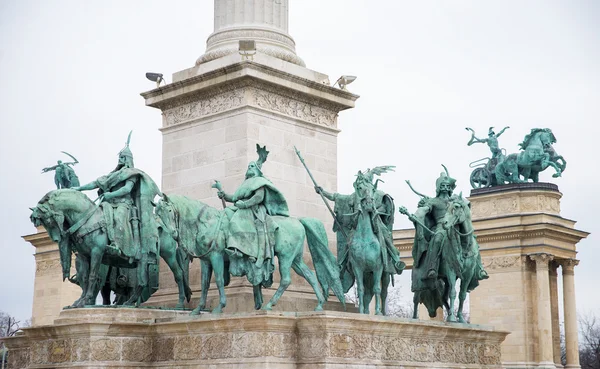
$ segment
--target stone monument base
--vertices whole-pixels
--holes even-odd
[[[221,315],[204,314],[198,317],[187,316],[186,312],[154,309],[112,308],[64,309],[53,325],[26,328],[18,335],[7,340],[10,368],[131,368],[135,367],[168,368],[339,368],[501,368],[500,346],[508,333],[478,326],[334,312],[289,313],[260,311],[252,313],[225,314]]]

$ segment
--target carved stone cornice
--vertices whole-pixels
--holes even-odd
[[[256,62],[245,60],[224,67],[177,81],[141,94],[146,100],[147,105],[164,110],[183,104],[194,96],[215,95],[240,87],[239,84],[260,83],[271,86],[274,91],[282,95],[286,95],[292,99],[302,95],[306,99],[316,99],[324,103],[328,103],[337,111],[351,108],[359,96],[343,90],[321,83]]]
[[[587,236],[587,233],[572,229],[567,228],[545,229],[540,229],[524,230],[525,227],[532,228],[532,227],[555,226],[541,223],[539,224],[510,227],[506,229],[503,229],[501,233],[490,233],[496,230],[490,229],[476,230],[478,243],[486,243],[509,240],[522,239],[543,238],[547,238],[574,244]]]
[[[217,88],[203,94],[188,95],[181,99],[173,102],[165,107],[163,111],[163,128],[168,128],[244,106],[255,107],[277,113],[327,128],[337,129],[337,114],[339,106],[316,98],[312,98],[304,94],[279,89],[272,85],[249,79],[246,79],[221,88]]]
[[[529,258],[536,263],[536,270],[548,270],[549,266],[549,262],[553,260],[555,256],[548,254],[544,253],[540,253],[538,254],[533,254],[529,255]]]

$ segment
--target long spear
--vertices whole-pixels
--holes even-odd
[[[329,211],[334,219],[334,222],[337,224],[338,228],[347,240],[349,239],[345,231],[334,212],[331,207],[329,203],[320,189],[318,192]],[[305,168],[315,187],[315,188],[319,189],[320,188],[314,178],[312,174],[306,164],[299,150],[294,146],[294,149],[301,162]]]

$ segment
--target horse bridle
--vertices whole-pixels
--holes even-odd
[[[170,235],[175,241],[179,241],[179,233],[177,230],[179,227],[179,214],[171,203],[163,200],[163,205],[161,205],[167,207],[173,212],[174,218],[174,223],[175,229],[170,229],[169,227],[159,215],[160,222],[163,226],[163,227]]]

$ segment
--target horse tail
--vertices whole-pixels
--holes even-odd
[[[340,270],[335,257],[329,249],[327,234],[321,221],[313,218],[300,218],[299,220],[304,227],[306,232],[308,245],[318,281],[323,291],[326,301],[329,294],[330,287],[341,303],[345,306],[345,299],[344,292],[340,278]]]
[[[183,250],[183,249],[177,246],[176,253],[176,258],[178,265],[182,272],[185,294],[187,302],[190,302],[192,293],[191,289],[189,286],[189,268],[190,260],[187,254]]]

